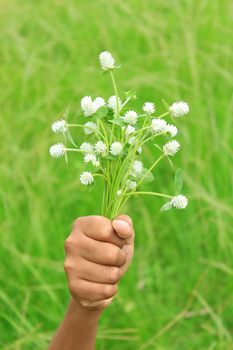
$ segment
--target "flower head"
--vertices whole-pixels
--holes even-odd
[[[126,112],[124,116],[123,118],[122,116],[123,121],[128,124],[135,125],[137,121],[138,117],[137,113],[135,111],[131,110],[130,110]]]
[[[120,189],[119,189],[116,194],[117,197],[121,195],[122,194],[122,190]]]
[[[110,147],[110,153],[115,156],[117,156],[121,154],[123,149],[123,147],[121,143],[119,142],[113,142]]]
[[[100,107],[101,107],[105,106],[106,102],[105,101],[102,97],[96,97],[93,102],[93,105],[96,112]]]
[[[88,163],[91,162],[93,166],[99,167],[97,166],[99,166],[99,162],[94,154],[91,154],[87,153],[86,155],[85,153],[84,159],[84,163]]]
[[[102,141],[97,141],[94,147],[95,148],[95,152],[98,154],[105,154],[107,149],[107,148],[106,144]]]
[[[142,147],[140,146],[137,150],[138,154],[141,154],[142,152]]]
[[[186,115],[189,111],[189,107],[187,103],[182,101],[178,102],[174,102],[169,108],[170,111],[172,116],[175,118],[177,118]]]
[[[146,113],[150,115],[154,113],[155,112],[155,108],[154,103],[149,102],[145,102],[142,108],[142,110]]]
[[[83,185],[87,185],[86,186],[91,184],[94,180],[93,176],[91,172],[83,172],[80,176],[80,181]]]
[[[141,161],[135,160],[133,163],[132,168],[130,172],[130,176],[131,175],[135,177],[141,176],[139,175],[142,173],[143,169],[143,163]]]
[[[114,95],[112,96],[108,99],[108,107],[114,111],[115,113],[116,109],[116,96]],[[122,107],[122,103],[120,98],[118,96],[118,101],[119,111]]]
[[[81,107],[85,116],[89,116],[95,113],[95,108],[93,104],[92,98],[90,96],[86,96],[82,98],[81,103]]]
[[[67,124],[65,120],[64,119],[60,119],[62,120],[59,120],[53,123],[51,127],[53,132],[56,133],[62,133],[67,131]]]
[[[87,142],[83,142],[80,146],[80,150],[84,153],[93,153],[93,145]]]
[[[167,124],[165,128],[165,131],[169,133],[170,133],[171,136],[174,137],[177,135],[178,131],[176,126],[171,124]]]
[[[98,130],[97,124],[93,122],[88,122],[84,124],[84,131],[86,135],[91,134]]]
[[[180,148],[180,145],[178,141],[174,140],[170,141],[163,146],[164,155],[167,156],[174,156]]]
[[[131,145],[133,145],[135,142],[136,138],[137,137],[133,136],[129,138],[127,143]]]
[[[52,158],[57,158],[62,157],[65,153],[65,148],[64,144],[60,143],[56,144],[55,144],[51,146],[49,151]]]
[[[137,184],[136,181],[127,180],[126,184],[128,189],[131,190],[137,189],[136,188]]]
[[[174,208],[181,209],[185,209],[187,207],[188,203],[188,202],[187,198],[183,195],[180,195],[173,197],[171,201],[171,203]]]
[[[112,55],[109,51],[105,51],[100,53],[99,58],[100,64],[102,69],[105,70],[114,69],[115,67],[115,61]]]
[[[126,137],[127,137],[133,133],[135,132],[135,128],[130,125],[128,125],[125,130]]]
[[[163,132],[165,129],[167,124],[165,120],[157,118],[153,118],[151,124],[151,128],[153,132],[158,133]]]

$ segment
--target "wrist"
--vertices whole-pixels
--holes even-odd
[[[86,317],[89,319],[94,319],[98,320],[100,317],[104,309],[97,306],[93,307],[90,307],[82,305],[81,303],[73,298],[72,297],[68,308],[68,313],[71,313],[77,316],[78,317]]]

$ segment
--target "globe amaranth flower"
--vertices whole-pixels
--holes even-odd
[[[189,111],[189,105],[185,102],[181,101],[179,102],[174,102],[169,108],[170,111],[172,116],[175,118],[177,118],[186,115]]]
[[[188,203],[188,202],[187,198],[183,195],[180,195],[173,197],[171,201],[171,203],[174,208],[181,209],[185,209],[187,207]]]
[[[141,146],[137,149],[137,153],[140,154],[142,153],[142,146]]]
[[[122,194],[122,190],[120,189],[119,189],[116,194],[117,197],[121,195]]]
[[[128,189],[131,190],[132,190],[136,189],[137,184],[136,181],[127,180],[126,183]]]
[[[126,137],[127,137],[133,133],[135,132],[135,128],[130,125],[128,125],[125,130]]]
[[[152,119],[151,126],[152,132],[159,133],[165,131],[167,123],[165,120],[157,118],[153,118],[155,119]]]
[[[68,127],[66,121],[64,119],[60,119],[62,120],[59,120],[53,123],[51,127],[53,132],[56,133],[61,133],[66,132]]]
[[[56,143],[58,144],[55,144],[51,146],[49,151],[52,158],[58,158],[64,156],[66,149],[65,150],[65,145],[61,143]]]
[[[95,152],[98,154],[105,154],[107,150],[107,148],[106,144],[102,141],[97,141],[94,147],[95,148]]]
[[[100,163],[99,162],[94,154],[87,153],[86,155],[85,153],[84,159],[84,163],[87,163],[91,162],[93,166],[94,166],[98,167]]]
[[[92,134],[93,133],[98,130],[97,124],[93,122],[88,122],[84,124],[84,131],[86,135]]]
[[[109,51],[103,51],[105,52],[101,52],[99,56],[99,61],[102,69],[105,70],[110,70],[115,68],[115,61],[112,55]]]
[[[93,153],[94,149],[93,145],[88,142],[83,142],[80,146],[80,150],[84,153]]]
[[[115,95],[111,96],[108,100],[108,104],[107,104],[109,108],[113,110],[115,113],[116,109],[116,102],[117,100]],[[120,111],[122,107],[122,102],[120,98],[118,96],[118,105]]]
[[[130,173],[130,175],[134,176],[135,177],[141,176],[139,175],[142,173],[143,169],[143,163],[141,161],[135,160],[133,163]]]
[[[122,118],[124,122],[128,124],[135,125],[137,121],[138,117],[137,113],[135,111],[131,110],[129,110],[129,112],[128,110]]]
[[[119,142],[113,142],[110,147],[110,153],[115,156],[117,156],[121,154],[123,149],[123,147],[121,143]]]
[[[93,176],[91,172],[88,172],[84,171],[80,176],[80,182],[84,185],[86,186],[91,184],[94,180]]]
[[[96,97],[93,102],[93,105],[96,112],[100,107],[104,107],[106,104],[105,100],[101,97]]]
[[[173,156],[177,153],[180,148],[180,145],[178,141],[174,140],[173,140],[171,141],[170,141],[163,146],[163,151],[165,156]]]
[[[86,96],[82,98],[81,103],[81,107],[83,111],[85,117],[86,116],[90,116],[96,112],[95,108],[93,104],[92,98],[90,96]]]
[[[175,137],[177,135],[178,131],[176,126],[171,124],[167,124],[165,128],[165,131],[169,133],[170,133],[171,137]]]
[[[149,102],[145,102],[142,108],[142,110],[146,113],[150,115],[154,113],[155,111],[155,107],[154,103]]]

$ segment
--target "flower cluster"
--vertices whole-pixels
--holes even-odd
[[[153,171],[162,159],[173,157],[180,149],[180,144],[175,138],[178,132],[177,126],[167,121],[169,117],[175,122],[175,120],[186,115],[190,111],[187,102],[173,102],[164,113],[158,116],[154,102],[146,102],[141,106],[141,110],[134,110],[130,105],[135,96],[127,92],[125,99],[119,96],[114,75],[114,71],[118,68],[113,57],[109,51],[100,53],[99,60],[101,68],[110,75],[113,83],[114,94],[108,98],[85,96],[81,99],[81,109],[80,122],[76,124],[69,124],[64,118],[52,123],[52,131],[56,134],[60,133],[64,138],[64,143],[58,143],[50,147],[50,155],[54,158],[65,157],[66,162],[68,153],[75,153],[83,159],[83,171],[80,175],[80,183],[85,186],[91,186],[97,177],[103,178],[105,189],[103,195],[102,214],[111,218],[118,214],[130,196],[143,194],[154,195],[170,199],[161,209],[166,210],[171,208],[184,209],[189,202],[184,195],[180,194],[180,185],[175,195],[170,195],[153,192],[139,191],[144,182],[154,181]],[[148,144],[155,143],[157,139],[162,141],[162,145],[157,145],[157,156],[154,161],[149,167],[145,167],[142,160],[143,150]],[[71,133],[74,128],[82,129],[78,139],[82,139],[78,147]],[[67,147],[69,141],[72,145]]]

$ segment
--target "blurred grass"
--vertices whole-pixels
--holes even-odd
[[[153,100],[159,108],[162,97],[170,102],[181,98],[188,101],[191,107],[191,114],[179,124],[181,130],[179,140],[183,146],[175,164],[182,167],[185,175],[185,191],[191,203],[185,212],[172,211],[164,214],[158,212],[162,200],[152,198],[132,199],[126,211],[134,218],[136,230],[136,250],[133,264],[126,278],[122,281],[119,296],[102,318],[98,336],[98,349],[141,349],[174,350],[187,349],[233,349],[233,228],[232,192],[233,188],[232,157],[232,82],[232,23],[233,3],[229,0],[184,0],[158,1],[120,0],[87,2],[82,0],[18,1],[0,0],[1,78],[0,161],[0,225],[1,233],[0,258],[0,349],[7,350],[46,349],[49,339],[60,321],[69,299],[63,268],[63,243],[75,217],[99,212],[100,193],[98,189],[90,194],[81,190],[78,183],[79,164],[72,161],[68,172],[62,161],[54,162],[48,156],[48,146],[58,139],[51,135],[49,124],[58,118],[69,103],[76,109],[82,96],[87,94],[107,97],[113,93],[109,80],[100,74],[97,59],[99,52],[105,49],[111,50],[123,67],[117,75],[120,87],[125,91],[135,86],[138,96],[138,107],[146,100]],[[156,175],[154,189],[170,193],[173,189],[173,172],[163,163]],[[154,148],[145,152],[148,161],[153,158]]]

